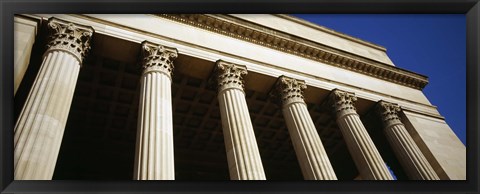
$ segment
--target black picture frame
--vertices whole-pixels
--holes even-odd
[[[288,193],[298,193],[302,192],[317,193],[344,193],[357,192],[361,193],[382,192],[398,192],[421,193],[425,192],[478,193],[478,164],[480,160],[478,152],[478,131],[479,65],[480,3],[476,0],[446,0],[431,2],[427,0],[411,1],[393,0],[389,1],[371,0],[334,0],[324,1],[302,0],[269,0],[223,1],[219,0],[137,1],[133,0],[113,1],[42,0],[38,1],[18,0],[2,0],[0,6],[1,19],[0,48],[0,82],[1,86],[0,99],[0,192],[5,193],[51,193],[55,192],[66,193],[84,193],[88,192],[103,193],[109,192],[122,193],[145,193],[149,192],[170,193]],[[127,14],[142,13],[407,13],[411,14],[416,13],[457,13],[466,14],[467,34],[467,132],[467,181],[300,181],[296,182],[278,181],[224,181],[220,182],[162,181],[13,181],[13,128],[15,123],[13,117],[13,16],[18,13],[123,13]]]

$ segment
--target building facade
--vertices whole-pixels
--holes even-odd
[[[287,15],[267,15],[153,14],[133,15],[57,14],[26,14],[15,16],[15,83],[14,179],[19,180],[83,179],[92,180],[359,180],[437,180],[466,180],[466,149],[422,91],[428,81],[426,76],[396,67],[388,57],[385,48]]]

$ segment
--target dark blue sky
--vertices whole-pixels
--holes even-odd
[[[383,46],[387,48],[387,54],[397,67],[405,69],[425,75],[429,77],[429,84],[422,90],[432,104],[438,107],[440,114],[445,117],[448,124],[463,143],[466,144],[466,21],[464,15],[456,14],[429,15],[391,14],[386,15],[382,14],[296,14],[295,16],[331,29],[346,34]]]

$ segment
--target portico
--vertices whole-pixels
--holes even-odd
[[[30,72],[34,85],[24,84],[17,94],[25,97],[15,130],[15,180],[41,180],[74,178],[156,180],[228,180],[351,180],[359,176],[363,180],[389,180],[393,179],[383,154],[376,148],[383,145],[370,139],[372,133],[384,135],[401,168],[391,169],[401,179],[435,180],[440,179],[460,179],[466,174],[459,168],[466,159],[449,157],[438,152],[439,147],[428,139],[427,133],[450,133],[435,107],[431,105],[420,90],[428,83],[426,77],[395,67],[384,53],[382,47],[343,35],[329,34],[317,29],[318,33],[363,49],[380,54],[371,56],[345,48],[328,49],[316,40],[306,38],[298,41],[287,38],[285,30],[272,33],[261,29],[258,25],[276,25],[246,16],[178,15],[137,15],[144,23],[133,22],[135,18],[116,16],[29,15],[31,20],[45,20],[48,16],[48,37],[66,37],[69,47],[36,48],[32,52],[43,52],[43,55],[32,55],[33,65],[40,65],[38,73]],[[402,108],[386,109],[376,117],[385,122],[382,129],[366,130],[362,116],[378,111],[378,107],[389,107],[384,104],[394,104]],[[428,118],[440,130],[431,132],[418,127],[417,118]],[[280,20],[289,25],[303,25],[285,17],[271,16],[273,20]],[[55,39],[35,42],[51,45],[64,44]],[[463,148],[454,142],[451,148],[461,155]],[[239,25],[238,18],[244,19],[251,26]],[[121,21],[130,28],[120,28],[117,24]],[[412,164],[420,168],[409,168]]]

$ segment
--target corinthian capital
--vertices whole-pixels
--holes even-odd
[[[330,103],[337,116],[337,118],[342,116],[348,113],[356,113],[356,110],[354,105],[357,99],[354,93],[347,92],[336,89],[331,92],[331,93],[329,97],[329,105]]]
[[[246,67],[241,65],[230,63],[224,61],[218,60],[216,64],[214,71],[214,76],[216,76],[218,87],[218,92],[220,92],[226,89],[234,88],[239,89],[243,91],[244,89],[244,76],[248,74]]]
[[[285,106],[291,103],[298,102],[305,103],[303,93],[304,91],[307,87],[305,81],[301,80],[299,80],[285,76],[281,75],[276,82],[275,87],[275,94],[272,95],[276,96],[276,98],[281,100],[281,103]]]
[[[80,65],[90,49],[91,38],[94,32],[93,28],[89,26],[81,25],[72,23],[55,18],[50,18],[47,25],[49,30],[49,34],[47,46],[47,51],[59,50],[64,51],[70,53],[78,59]]]
[[[390,127],[397,124],[402,124],[398,114],[401,110],[400,106],[399,106],[396,104],[390,103],[383,101],[379,101],[376,106],[376,110],[379,115],[380,115],[382,120],[385,127],[386,128]]]
[[[176,49],[157,44],[152,43],[147,41],[143,41],[141,47],[142,45],[142,65],[144,69],[144,73],[155,71],[160,72],[165,74],[171,78],[173,71],[174,67],[173,62],[178,56]]]

